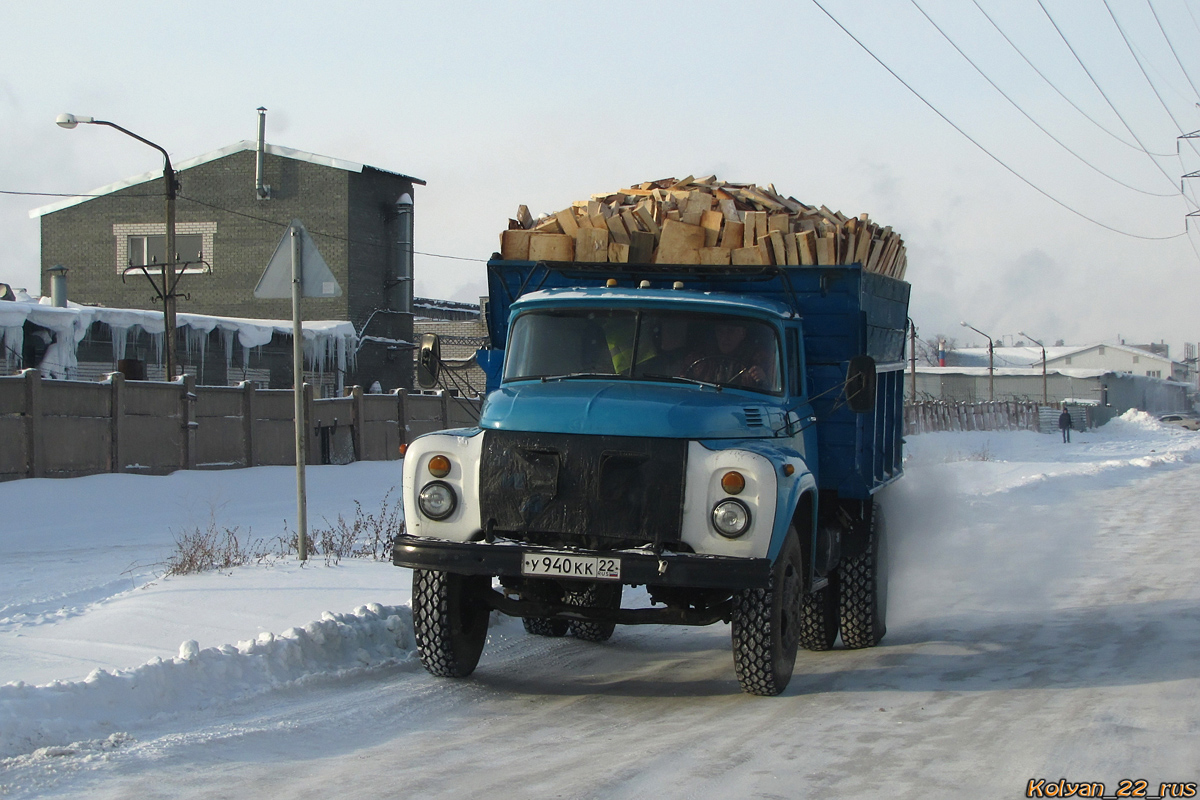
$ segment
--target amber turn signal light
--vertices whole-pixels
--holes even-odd
[[[735,471],[731,471],[724,474],[721,479],[721,486],[726,493],[734,495],[741,493],[745,487],[745,479],[743,475]]]
[[[440,478],[446,477],[449,473],[451,468],[451,462],[445,455],[435,455],[430,460],[428,466],[428,471],[434,476]]]

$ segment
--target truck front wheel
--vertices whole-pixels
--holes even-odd
[[[422,664],[429,673],[441,677],[466,677],[476,669],[486,639],[490,612],[481,597],[491,588],[488,576],[467,576],[435,570],[414,570],[412,601],[414,635]]]
[[[606,582],[589,583],[582,589],[568,590],[565,594],[565,601],[568,605],[613,610],[620,608],[623,584]],[[590,621],[571,620],[569,624],[571,632],[576,638],[592,642],[604,642],[611,638],[615,630],[615,623]]]
[[[776,696],[785,689],[793,673],[801,629],[801,602],[803,591],[801,554],[795,527],[789,529],[785,544],[777,559],[767,589],[743,589],[734,593],[731,624],[735,673],[744,692],[755,695]]]
[[[878,644],[886,632],[887,566],[886,531],[878,504],[872,503],[870,510],[870,533],[866,548],[857,556],[843,561],[838,570],[840,602],[840,617],[842,641],[846,648],[853,649],[872,647]]]

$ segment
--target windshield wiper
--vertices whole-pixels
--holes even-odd
[[[684,383],[709,387],[721,392],[725,384],[721,384],[705,381],[698,379],[674,375],[644,373],[637,377],[655,380],[659,380]]]
[[[610,379],[627,380],[629,376],[613,373],[583,372],[554,375],[540,376],[540,381],[544,383],[547,382],[577,379]]]

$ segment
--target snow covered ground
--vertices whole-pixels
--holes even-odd
[[[883,493],[892,551],[889,633],[878,649],[801,654],[790,688],[778,699],[742,695],[733,674],[727,628],[627,627],[603,645],[527,637],[518,621],[497,616],[477,674],[465,681],[437,680],[422,671],[413,652],[408,571],[371,561],[278,561],[197,576],[160,578],[175,534],[211,523],[272,540],[294,516],[294,477],[289,468],[10,482],[0,491],[0,795],[117,797],[476,796],[518,797],[739,796],[929,797],[967,790],[986,797],[1023,797],[1030,779],[1102,781],[1111,794],[1121,779],[1200,781],[1200,436],[1132,413],[1068,444],[1033,433],[930,434],[908,438],[906,477]],[[310,470],[310,517],[315,523],[379,506],[400,477],[397,463],[364,463]]]

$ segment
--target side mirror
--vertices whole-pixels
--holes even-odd
[[[874,409],[876,394],[876,364],[872,357],[865,355],[861,355],[850,359],[847,374],[845,389],[847,404],[851,411],[858,414],[870,412]]]
[[[420,337],[419,353],[417,361],[417,380],[420,387],[424,389],[433,389],[437,384],[441,365],[440,342],[438,334],[432,333],[425,333]]]

